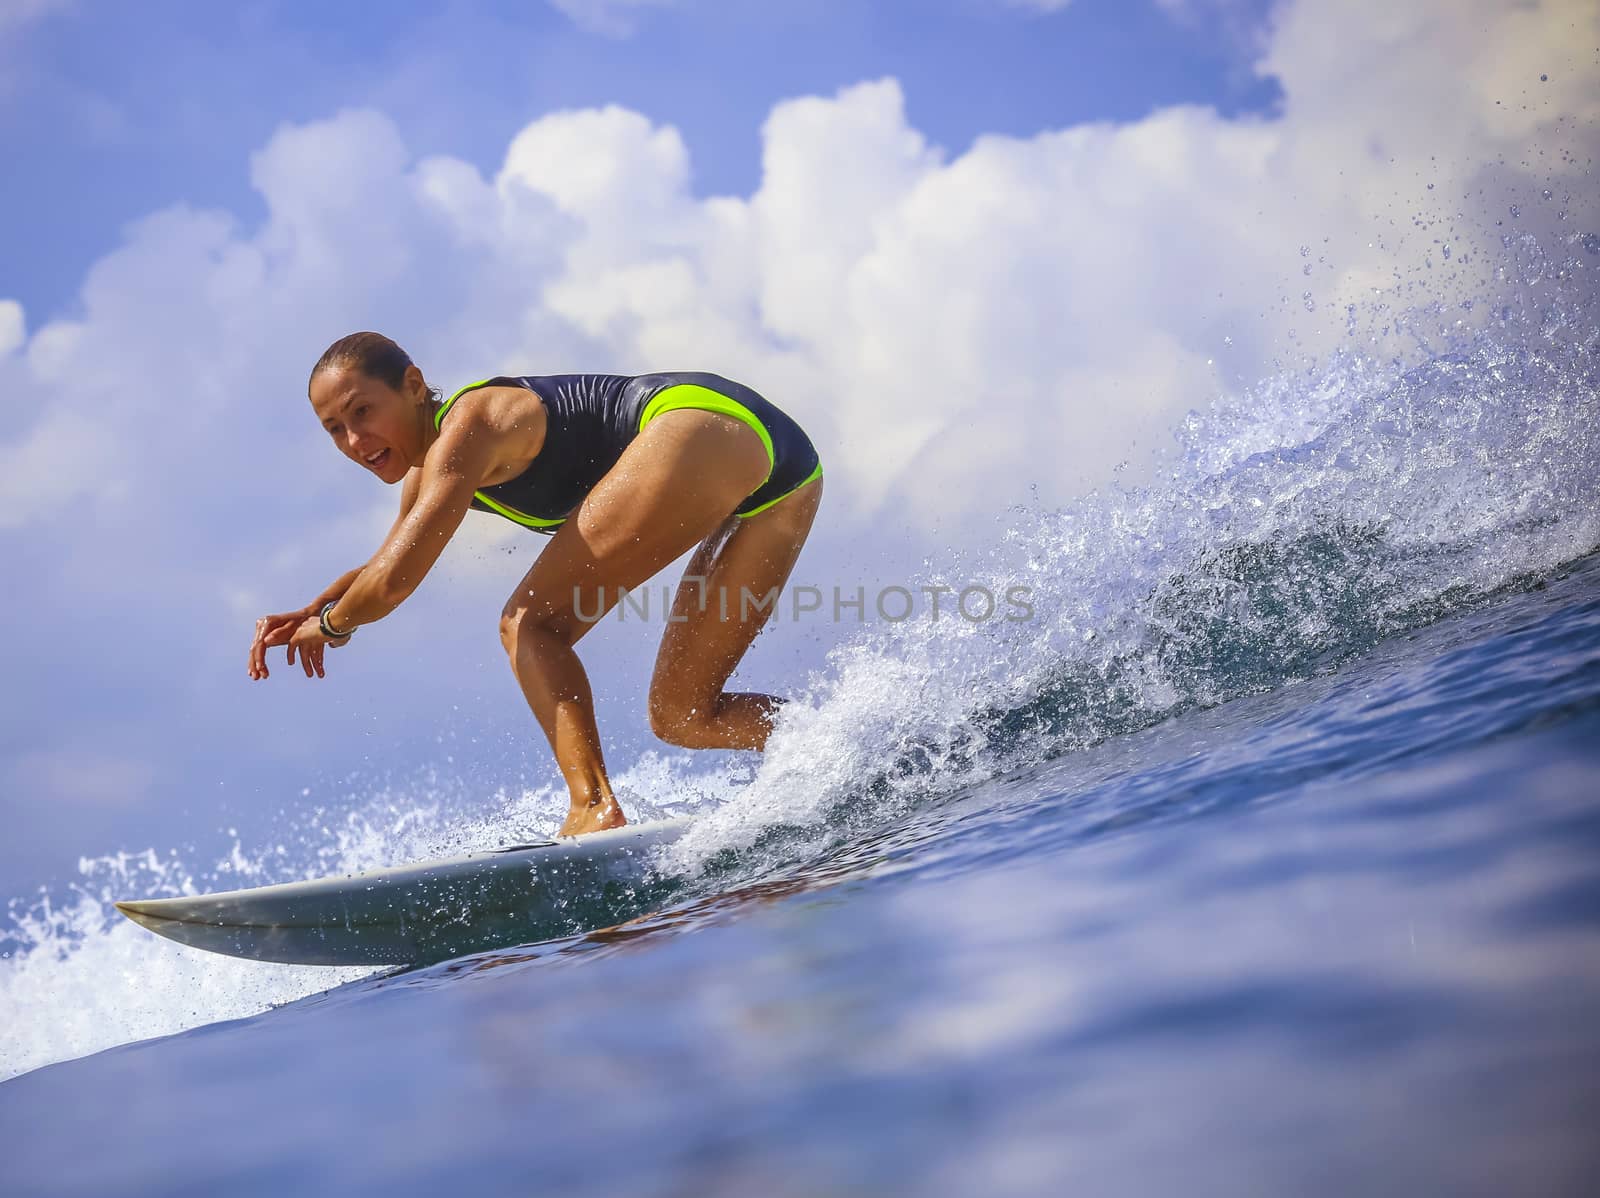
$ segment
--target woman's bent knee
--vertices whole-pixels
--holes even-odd
[[[520,631],[528,614],[527,608],[519,602],[519,596],[514,596],[504,605],[500,615],[498,628],[501,643],[508,655],[515,656]]]
[[[701,747],[705,739],[704,733],[712,721],[714,703],[704,710],[652,697],[648,704],[650,728],[659,739],[678,747],[691,748]]]
[[[544,633],[561,636],[561,631],[556,621],[550,618],[548,614],[533,609],[519,601],[519,597],[513,597],[503,608],[499,622],[499,634],[502,645],[509,656],[515,659],[520,645],[525,644],[531,634]]]

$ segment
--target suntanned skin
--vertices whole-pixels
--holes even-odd
[[[697,549],[686,570],[658,654],[648,700],[651,728],[666,741],[686,747],[764,749],[780,699],[764,694],[724,692],[723,686],[776,605],[741,604],[741,587],[755,597],[778,591],[787,581],[821,501],[820,478],[758,515],[739,520],[731,512],[765,478],[770,461],[755,430],[720,413],[681,408],[654,418],[549,541],[502,610],[499,630],[516,678],[554,753],[572,798],[563,836],[625,824],[605,771],[589,682],[573,647],[626,590],[634,590],[689,549]],[[342,453],[389,484],[402,484],[400,513],[382,545],[365,565],[340,577],[304,608],[258,619],[249,657],[249,677],[267,678],[266,649],[285,644],[290,665],[298,655],[306,677],[324,677],[324,649],[347,642],[325,638],[318,623],[321,605],[337,599],[328,622],[343,633],[383,618],[415,590],[467,513],[474,491],[521,475],[544,447],[545,409],[537,395],[519,387],[483,387],[458,398],[442,431],[434,425],[435,404],[418,368],[410,366],[398,390],[355,369],[325,369],[312,378],[311,406]]]

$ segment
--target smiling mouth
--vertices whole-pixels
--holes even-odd
[[[386,463],[390,455],[390,450],[386,448],[364,459],[365,463],[371,468],[376,469],[381,469]]]

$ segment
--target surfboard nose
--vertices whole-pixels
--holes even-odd
[[[154,930],[158,924],[170,922],[153,909],[157,903],[153,901],[131,901],[119,901],[114,904],[117,910],[130,919],[144,927]]]

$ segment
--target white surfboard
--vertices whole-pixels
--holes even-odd
[[[647,911],[652,892],[666,889],[651,869],[655,849],[677,839],[688,825],[688,816],[350,875],[195,896],[117,902],[117,909],[145,928],[183,944],[231,956],[283,963],[333,965],[410,964],[437,961],[489,948],[529,943],[617,922]]]

